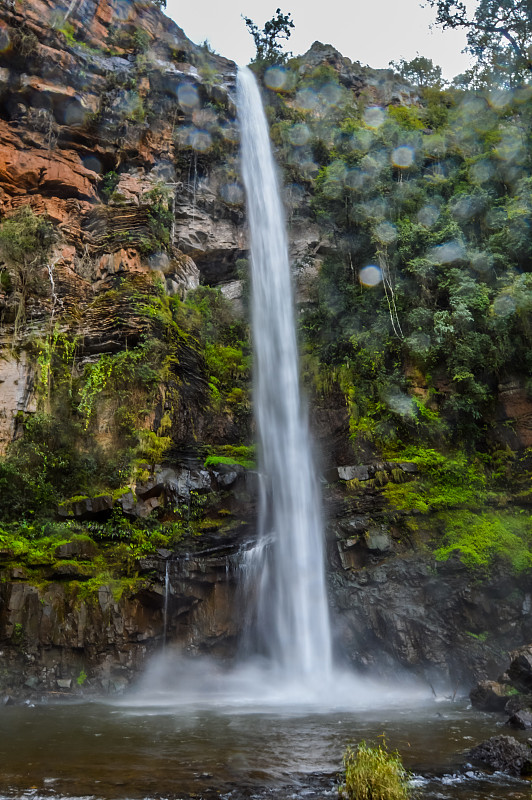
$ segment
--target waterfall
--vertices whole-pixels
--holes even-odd
[[[170,587],[169,560],[166,560],[165,565],[165,591],[164,595],[163,616],[163,636],[162,649],[165,650],[167,641],[168,608],[169,602]]]
[[[259,544],[250,556],[257,561],[249,571],[258,580],[255,628],[257,649],[289,680],[320,684],[330,676],[332,668],[331,639],[324,570],[323,529],[319,486],[314,468],[305,408],[300,395],[295,320],[285,222],[266,118],[255,78],[249,69],[241,68],[238,73],[237,84],[242,153],[242,174],[246,192],[252,262],[252,320],[254,351],[254,405],[259,437],[259,469],[262,481],[259,509]],[[265,548],[261,543],[270,540],[271,544]]]

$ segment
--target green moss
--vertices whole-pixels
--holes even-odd
[[[443,544],[433,553],[438,561],[446,561],[452,553],[458,552],[463,563],[470,567],[489,567],[498,559],[506,561],[517,574],[532,569],[532,517],[524,512],[496,511],[477,513],[470,511],[454,511],[439,516],[445,530]]]
[[[229,466],[236,465],[242,466],[246,469],[256,469],[255,452],[255,447],[243,445],[224,445],[212,449],[215,451],[211,452],[204,462],[205,468],[212,468],[221,465],[225,465]]]
[[[482,464],[476,459],[470,457],[462,451],[456,451],[447,455],[434,449],[420,446],[411,446],[394,452],[393,457],[398,460],[415,463],[418,467],[419,475],[411,481],[401,484],[390,483],[383,489],[383,493],[390,504],[401,510],[423,513],[468,505],[476,505],[486,501],[491,494],[487,487],[487,478]]]

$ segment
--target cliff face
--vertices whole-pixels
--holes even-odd
[[[0,530],[0,643],[3,655],[2,687],[20,692],[121,690],[165,638],[191,651],[231,657],[245,617],[238,595],[238,552],[254,538],[256,488],[253,464],[249,377],[250,348],[245,324],[247,248],[242,190],[239,183],[234,64],[194,44],[148,0],[125,4],[111,0],[31,0],[3,4],[0,14],[0,212],[3,261],[0,276],[0,451],[15,447],[14,468],[1,477],[4,497],[27,468],[44,474],[21,488],[36,492],[35,507],[5,514],[13,528],[15,515],[30,543],[37,538],[40,503],[52,509],[40,529],[51,540],[33,549]],[[453,685],[482,677],[504,660],[503,648],[515,647],[532,636],[530,602],[525,580],[500,567],[478,580],[457,557],[440,564],[431,554],[448,524],[435,513],[393,504],[394,491],[416,476],[416,465],[383,462],[373,446],[353,436],[354,403],[338,371],[332,386],[314,395],[310,422],[321,453],[327,509],[329,578],[339,653],[363,669],[391,673],[400,665],[426,677],[436,673]],[[285,194],[299,308],[339,304],[337,295],[322,298],[321,267],[325,257],[343,248],[327,215],[319,221],[311,206],[319,165],[299,149],[299,183],[288,184]],[[301,59],[298,73],[328,81],[332,70],[351,105],[416,108],[418,94],[389,72],[365,69],[318,42]],[[501,383],[498,414],[506,441],[517,448],[530,445],[530,404],[519,378]],[[429,390],[414,368],[408,377],[410,396],[428,398]],[[307,136],[298,115],[309,110],[289,96],[297,136]],[[31,434],[32,419],[44,427],[28,452],[18,449]],[[488,635],[486,617],[496,609],[500,627]],[[339,145],[327,130],[313,148]],[[281,128],[273,133],[279,146],[295,133]],[[366,156],[370,181],[380,166]],[[331,179],[327,197],[334,202],[337,187]],[[313,362],[304,362],[308,382]],[[284,165],[289,178],[295,162]]]

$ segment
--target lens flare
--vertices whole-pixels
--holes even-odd
[[[364,286],[373,287],[379,284],[382,279],[382,273],[380,268],[375,265],[369,265],[362,268],[359,272],[359,281]]]
[[[513,100],[513,93],[511,89],[495,88],[490,91],[488,99],[490,106],[498,110],[503,109]]]
[[[437,264],[446,264],[455,262],[465,258],[465,248],[463,244],[455,239],[430,249],[427,255],[430,260]]]
[[[494,261],[492,253],[482,252],[475,252],[470,257],[470,263],[472,268],[478,273],[483,274],[488,272],[492,269]]]
[[[429,202],[429,204],[420,208],[417,214],[417,221],[425,228],[432,228],[432,226],[436,224],[440,215],[440,211],[436,206]]]
[[[385,398],[388,406],[393,412],[403,417],[407,417],[412,418],[416,416],[418,410],[413,398],[401,392],[394,392],[396,393],[391,393]]]
[[[385,113],[384,109],[378,106],[374,106],[366,109],[363,115],[363,120],[366,125],[371,128],[376,128],[380,127],[383,123],[385,119]]]
[[[86,116],[86,112],[78,102],[71,102],[65,106],[63,116],[65,125],[75,127],[83,126]]]
[[[415,152],[413,148],[409,146],[401,146],[392,150],[391,159],[393,165],[400,168],[408,168],[413,165]]]
[[[239,135],[237,127],[230,124],[228,124],[220,127],[220,132],[223,137],[226,141],[233,142],[235,143],[239,141]]]
[[[101,161],[95,156],[91,155],[83,158],[83,164],[85,168],[94,172],[98,174],[103,174],[103,169]]]
[[[469,175],[472,181],[479,184],[483,184],[490,180],[494,173],[494,168],[490,161],[484,159],[469,166]]]
[[[202,108],[193,110],[192,119],[197,128],[209,128],[217,124],[217,116],[215,112],[211,109],[200,109]]]
[[[330,108],[339,104],[342,98],[343,94],[341,87],[333,83],[327,83],[319,90],[319,97],[322,105]]]
[[[267,88],[277,91],[280,91],[286,88],[288,80],[288,74],[286,69],[281,66],[272,66],[265,71],[264,76],[264,83]]]
[[[10,38],[7,29],[4,27],[0,27],[0,52],[8,49],[10,45]]]
[[[190,110],[198,107],[200,103],[198,92],[196,88],[190,84],[183,84],[177,88],[177,96],[179,104],[183,110]]]
[[[292,126],[288,133],[289,140],[293,145],[298,146],[302,146],[308,143],[311,134],[307,124],[300,123]]]
[[[397,231],[396,226],[389,222],[382,222],[377,225],[374,233],[375,237],[380,243],[385,244],[390,244],[394,243],[397,239]]]
[[[224,201],[230,204],[237,205],[242,203],[244,198],[243,190],[240,184],[236,182],[223,184],[218,191]]]
[[[298,91],[295,100],[296,107],[302,110],[309,111],[317,110],[319,103],[317,94],[312,88],[306,88]]]
[[[501,294],[493,301],[493,313],[502,318],[508,317],[515,313],[516,307],[515,301],[509,294]]]
[[[201,130],[194,130],[189,133],[188,142],[189,146],[198,152],[204,152],[210,149],[212,145],[212,137],[207,131]]]

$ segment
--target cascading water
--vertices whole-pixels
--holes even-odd
[[[256,630],[259,648],[288,680],[323,683],[332,670],[331,638],[324,569],[323,538],[320,493],[314,469],[306,417],[299,389],[298,357],[287,241],[284,216],[266,119],[257,83],[250,69],[240,68],[237,77],[238,103],[242,153],[242,174],[246,192],[251,246],[252,278],[252,320],[255,361],[254,384],[254,405],[260,440],[259,464],[263,482],[260,501],[259,518],[261,539],[271,538],[271,547],[259,546],[252,552],[256,562],[249,571],[260,577],[258,588]]]
[[[187,707],[281,709],[310,707],[321,710],[370,707],[426,698],[426,690],[419,694],[417,688],[408,693],[370,681],[333,665],[331,637],[325,578],[320,490],[314,469],[306,414],[299,387],[297,344],[285,222],[267,124],[257,84],[252,73],[244,67],[237,73],[238,111],[241,133],[243,179],[246,191],[251,245],[252,277],[252,314],[254,349],[254,405],[259,434],[261,487],[259,511],[259,536],[256,546],[240,555],[239,572],[246,582],[241,600],[242,605],[256,604],[245,628],[241,659],[228,670],[210,658],[176,658],[169,648],[154,661],[137,688],[135,701],[130,695],[124,704],[159,705],[165,708],[172,702]]]

